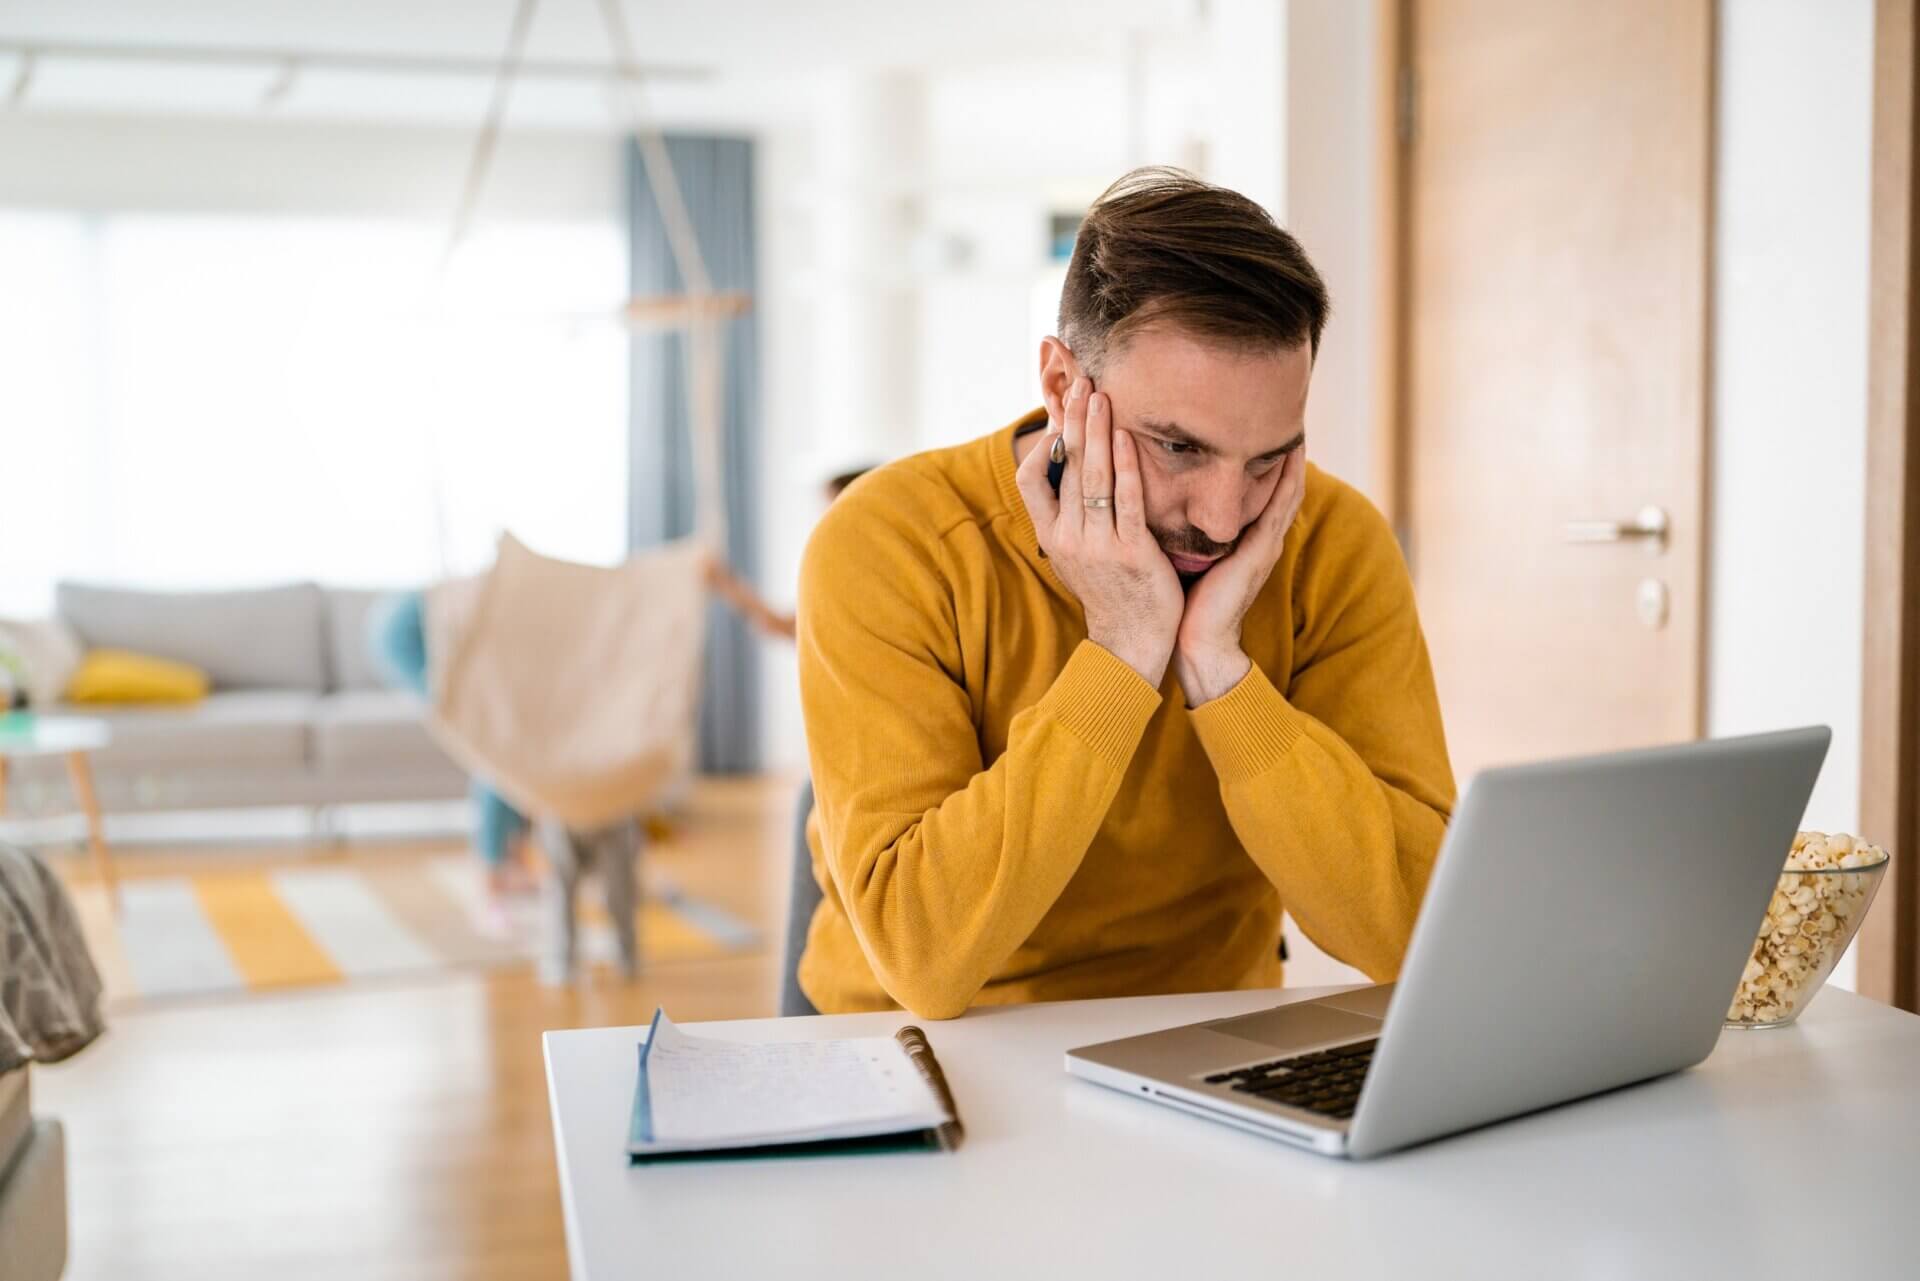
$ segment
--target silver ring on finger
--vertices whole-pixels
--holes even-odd
[[[1082,499],[1084,507],[1092,509],[1101,509],[1113,507],[1113,500],[1111,496],[1104,497],[1090,497]]]

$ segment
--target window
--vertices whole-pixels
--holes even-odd
[[[480,229],[455,258],[442,290],[428,289],[445,231],[428,223],[193,215],[0,212],[0,614],[44,613],[57,578],[80,577],[158,588],[217,587],[305,578],[338,585],[404,585],[483,567],[502,528],[548,554],[609,564],[625,553],[627,521],[627,337],[611,318],[626,292],[626,239],[617,223],[519,224]]]

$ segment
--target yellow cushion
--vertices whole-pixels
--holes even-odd
[[[204,698],[210,688],[207,673],[188,664],[123,650],[95,649],[85,654],[65,689],[66,700],[77,703],[192,703]]]

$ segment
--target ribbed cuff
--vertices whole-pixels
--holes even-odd
[[[1145,728],[1162,703],[1162,694],[1122,660],[1092,640],[1082,640],[1039,705],[1043,712],[1065,727],[1102,758],[1119,769],[1129,764]]]
[[[1191,713],[1193,726],[1223,785],[1262,773],[1279,762],[1302,734],[1301,719],[1256,662],[1238,684],[1226,694],[1202,705]]]

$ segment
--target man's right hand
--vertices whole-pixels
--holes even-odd
[[[1138,454],[1131,434],[1112,427],[1110,400],[1082,376],[1069,391],[1064,408],[1065,469],[1057,497],[1047,480],[1048,461],[1056,436],[1050,432],[1031,449],[1018,467],[1017,482],[1044,551],[1060,579],[1083,605],[1089,639],[1111,651],[1158,689],[1168,665],[1184,609],[1184,595],[1176,572],[1147,526]],[[1110,506],[1086,507],[1084,499],[1110,497]]]

